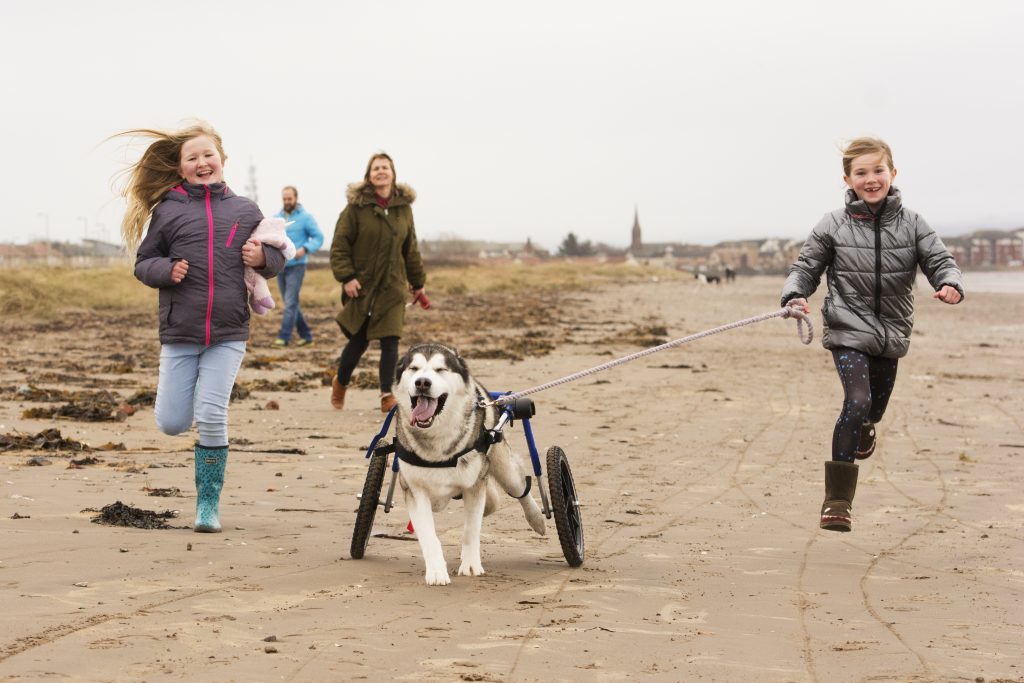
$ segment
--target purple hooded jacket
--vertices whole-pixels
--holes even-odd
[[[257,205],[247,198],[237,196],[224,183],[200,184],[183,183],[169,190],[153,211],[148,230],[137,252],[135,276],[146,285],[159,289],[159,335],[161,343],[196,343],[205,345],[225,341],[246,341],[249,336],[249,313],[241,248],[263,217]],[[274,277],[284,268],[285,258],[278,249],[265,245],[266,266],[256,271],[266,278]],[[188,260],[188,271],[182,282],[173,285],[170,274],[175,261]]]

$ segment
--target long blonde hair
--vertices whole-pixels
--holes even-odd
[[[146,137],[155,139],[146,149],[139,160],[120,173],[128,178],[119,194],[127,199],[128,206],[122,221],[121,230],[123,240],[130,253],[134,253],[137,249],[153,210],[169,190],[181,182],[180,165],[181,148],[188,140],[205,135],[213,140],[223,162],[226,158],[220,136],[213,127],[203,121],[197,121],[187,127],[174,131],[167,131],[152,129],[133,129],[119,133],[111,137]]]

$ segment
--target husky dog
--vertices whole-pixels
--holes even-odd
[[[435,530],[433,512],[442,510],[454,497],[461,496],[466,507],[459,575],[482,575],[480,536],[483,517],[495,510],[503,492],[518,499],[532,529],[542,536],[546,531],[542,510],[530,495],[530,481],[506,442],[493,443],[488,431],[497,422],[499,408],[479,405],[488,395],[485,389],[471,377],[466,362],[452,349],[441,344],[429,343],[414,346],[401,358],[396,369],[398,410],[396,457],[401,459],[399,478],[411,522],[414,526],[425,561],[425,577],[427,585],[448,585],[450,580],[441,545]]]

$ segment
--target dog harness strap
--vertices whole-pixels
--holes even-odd
[[[523,499],[530,493],[532,486],[532,477],[528,475],[526,477],[526,486],[524,492],[519,496],[514,497],[518,499]]]
[[[475,450],[481,453],[486,454],[492,442],[489,432],[484,430],[473,444],[444,461],[429,461],[425,460],[413,452],[408,450],[396,441],[394,445],[394,450],[399,460],[414,466],[434,468],[455,467],[461,457]]]
[[[457,465],[458,455],[444,461],[428,461],[423,459],[413,452],[406,449],[400,444],[396,444],[395,453],[399,460],[413,466],[433,468],[454,467]]]

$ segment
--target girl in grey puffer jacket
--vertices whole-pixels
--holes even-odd
[[[890,148],[883,140],[859,137],[848,145],[843,154],[844,180],[848,186],[845,208],[826,214],[807,239],[783,286],[781,304],[797,307],[809,313],[807,301],[817,288],[823,273],[827,275],[828,291],[823,304],[823,346],[831,350],[844,391],[844,403],[834,430],[831,462],[826,462],[826,494],[820,521],[821,528],[837,531],[851,531],[852,502],[858,477],[855,460],[869,457],[875,449],[875,424],[882,418],[894,385],[898,360],[908,352],[913,322],[914,305],[913,286],[919,266],[936,292],[932,297],[953,305],[962,300],[964,291],[960,269],[937,235],[918,214],[902,206],[900,191],[891,185],[896,173]]]

